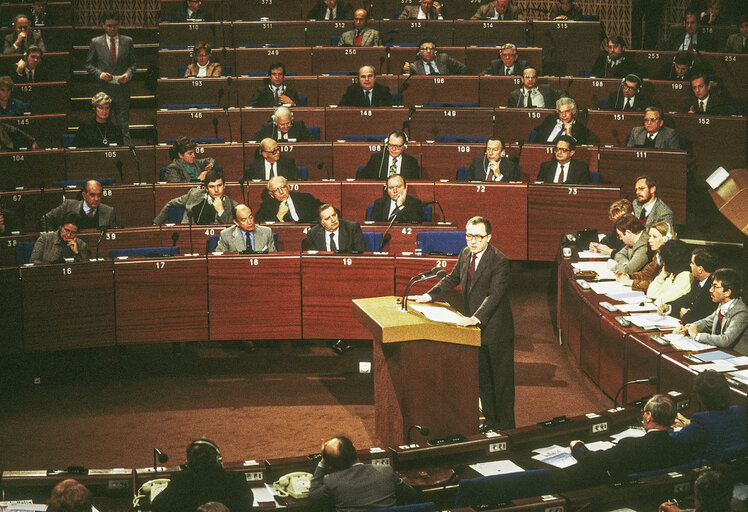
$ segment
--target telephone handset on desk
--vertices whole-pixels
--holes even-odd
[[[304,472],[292,472],[283,476],[277,481],[273,483],[273,487],[277,490],[280,497],[291,497],[295,499],[299,499],[308,497],[310,488],[310,484],[313,477],[312,473]]]
[[[160,478],[146,481],[139,489],[133,499],[133,510],[149,510],[153,499],[168,486],[170,479],[168,478]]]

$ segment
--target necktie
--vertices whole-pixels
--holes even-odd
[[[274,93],[275,105],[279,105],[280,102],[279,97],[279,88],[275,88]]]
[[[397,158],[392,158],[392,160],[389,170],[388,176],[395,174],[397,174]]]
[[[623,110],[626,111],[630,111],[631,109],[631,103],[629,98],[626,98],[624,108]]]
[[[95,215],[95,213],[94,209],[90,209],[87,214],[88,217],[91,218]]]
[[[687,50],[689,50],[689,51],[693,49],[693,38],[689,35],[685,36],[688,40]]]
[[[489,169],[487,177],[487,181],[494,181],[495,179],[495,171],[497,166],[496,162],[491,162],[489,166]]]
[[[110,37],[110,56],[111,54],[112,61],[116,63],[117,57],[116,47],[114,39]]]
[[[333,14],[331,9],[329,8],[328,7],[325,19],[329,20],[332,19],[333,19]]]
[[[511,75],[511,71],[509,67],[505,67],[505,76],[509,76]]]
[[[645,142],[645,147],[650,148],[654,148],[654,138],[652,135],[648,134],[646,139]]]
[[[428,62],[430,63],[427,63],[429,68],[429,74],[435,75],[439,74],[432,62]]]
[[[330,233],[329,235],[330,239],[330,249],[332,252],[336,252],[338,250],[334,239],[334,233]]]
[[[718,326],[719,328],[717,332],[721,332],[722,328],[722,324],[724,317],[721,307],[718,310]]]
[[[646,210],[643,208],[642,208],[639,219],[643,221],[644,219],[645,221],[647,217]]]
[[[473,253],[471,256],[470,267],[469,265],[468,273],[471,280],[473,279],[475,273],[476,259],[476,255]]]
[[[397,206],[395,202],[395,206],[392,210],[392,212],[389,216],[387,221],[391,221],[396,216],[398,209],[397,211]]]
[[[699,103],[699,111],[700,113],[704,113],[704,105],[703,100],[700,100]]]
[[[528,91],[527,96],[526,104],[526,108],[534,108],[534,106],[532,102],[532,96],[531,91]]]
[[[275,167],[275,163],[271,164],[271,178],[277,176],[276,168]]]
[[[372,104],[371,90],[367,90],[369,91],[366,91],[367,101],[369,106],[373,105]]]
[[[556,183],[564,183],[564,169],[565,165],[561,164],[563,165],[560,165],[560,170],[558,174],[558,178],[556,181]]]

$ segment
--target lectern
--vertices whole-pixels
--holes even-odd
[[[458,433],[467,436],[477,433],[478,421],[478,353],[480,342],[480,330],[476,327],[465,327],[432,321],[414,311],[402,312],[395,296],[353,299],[353,314],[373,335],[374,392],[376,433],[380,442],[387,446],[398,446],[404,443],[408,428],[414,424],[429,427],[431,439]]]

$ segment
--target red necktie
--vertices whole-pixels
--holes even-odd
[[[110,37],[110,54],[113,62],[116,63],[117,57],[116,47],[114,39]]]
[[[718,310],[718,316],[719,328],[720,326],[719,332],[721,332],[721,329],[724,316],[720,307]]]
[[[470,267],[469,265],[468,273],[472,281],[475,273],[476,261],[476,255],[473,253],[471,256]]]

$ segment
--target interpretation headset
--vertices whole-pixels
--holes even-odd
[[[638,94],[641,88],[642,84],[642,79],[637,75],[633,73],[629,73],[625,77],[621,79],[620,87],[623,87],[626,81],[632,82],[636,82],[636,87],[635,94]]]
[[[428,39],[423,39],[418,45],[418,49],[416,55],[416,59],[422,59],[422,48],[421,48],[423,44],[430,43],[434,44],[434,57],[436,57],[438,53],[435,42]]]
[[[663,235],[663,242],[666,242],[672,239],[673,237],[672,229],[670,223],[667,223],[667,227],[668,227],[667,231],[665,235]]]
[[[389,138],[393,135],[399,138],[403,138],[403,145],[404,143],[403,149],[407,149],[408,141],[407,136],[404,131],[398,129],[390,131],[384,140],[384,147],[387,147],[389,144]]]
[[[31,45],[24,51],[23,56],[23,60],[27,60],[30,53],[34,52],[38,52],[40,54],[40,58],[42,57],[44,52],[43,52],[41,48],[35,45]]]
[[[218,447],[214,442],[209,439],[205,438],[200,438],[191,442],[186,451],[186,465],[188,468],[191,467],[191,459],[193,459],[193,451],[195,447],[202,446],[206,446],[214,453],[216,466],[222,467],[222,456]]]

